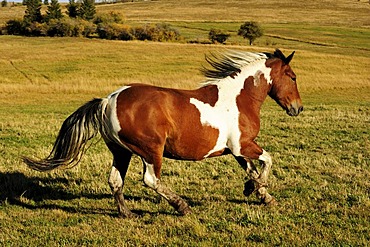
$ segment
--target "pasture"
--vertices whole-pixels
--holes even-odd
[[[370,78],[369,9],[368,1],[293,1],[280,1],[276,6],[274,1],[214,1],[210,4],[200,0],[182,1],[142,1],[96,7],[98,12],[118,11],[123,13],[128,23],[167,22],[179,29],[186,39],[206,39],[209,29],[214,27],[230,31],[232,36],[226,45],[208,45],[179,43],[129,42],[76,38],[32,38],[0,35],[0,246],[261,246],[367,246],[370,241]],[[42,173],[30,170],[21,161],[22,154],[41,158],[48,155],[62,122],[78,107],[94,97],[103,97],[125,84],[135,82],[178,88],[196,88],[203,79],[199,71],[204,61],[204,54],[225,49],[271,52],[278,47],[286,54],[296,49],[291,65],[297,76],[297,80],[305,110],[299,117],[291,118],[270,99],[266,100],[261,113],[261,130],[257,143],[272,154],[273,162],[269,191],[280,203],[274,207],[261,206],[254,196],[246,198],[242,193],[246,174],[231,156],[207,159],[199,162],[164,160],[162,180],[184,198],[192,208],[193,214],[180,217],[168,203],[159,199],[153,191],[143,186],[141,161],[137,157],[133,158],[126,180],[124,193],[128,207],[142,217],[135,219],[119,219],[107,181],[111,165],[111,154],[99,138],[95,139],[79,165],[73,169]],[[246,20],[258,20],[265,29],[265,36],[256,40],[255,46],[247,46],[247,42],[236,36],[237,28]],[[23,15],[24,7],[0,8],[0,20]]]

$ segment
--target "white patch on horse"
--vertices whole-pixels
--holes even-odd
[[[117,95],[123,91],[131,87],[132,86],[124,86],[120,88],[115,91],[109,95],[108,96],[107,98],[109,99],[116,95]]]
[[[262,74],[266,80],[268,84],[272,84],[272,81],[270,76],[271,68],[264,66],[260,67],[262,68],[257,69],[255,73],[253,75],[254,86],[258,86],[260,83],[260,78]]]
[[[110,139],[116,143],[119,144],[129,150],[127,147],[122,144],[118,136],[119,131],[121,130],[121,126],[118,118],[117,111],[117,99],[120,93],[125,90],[131,87],[129,86],[124,86],[111,94],[107,97],[108,101],[108,105],[106,113],[110,124],[110,128],[112,129]]]
[[[265,64],[266,59],[259,59],[250,63],[241,69],[241,72],[234,77],[230,77],[218,80],[212,80],[206,83],[209,85],[216,85],[218,89],[218,100],[214,106],[194,98],[190,98],[190,103],[194,105],[200,112],[200,121],[203,126],[211,126],[219,131],[219,135],[215,146],[203,157],[205,158],[213,153],[224,149],[225,148],[229,148],[234,155],[241,156],[241,145],[240,143],[241,131],[239,127],[239,112],[236,99],[244,87],[245,79],[251,76],[254,78],[254,83],[259,83],[259,77],[263,74],[268,84],[272,83],[270,76],[271,68],[266,67]],[[258,77],[258,81],[256,82],[256,77]]]
[[[119,172],[117,168],[113,165],[111,171],[109,178],[109,184],[113,192],[119,191],[117,190],[123,186],[123,181]]]
[[[155,176],[154,170],[154,166],[153,165],[148,163],[143,159],[142,160],[143,162],[145,167],[145,171],[143,179],[145,184],[146,185],[151,188],[153,189],[157,189],[158,185],[158,183],[157,183],[159,179]]]
[[[268,165],[272,164],[272,159],[269,153],[263,149],[263,153],[260,155],[258,159],[266,163],[268,163]]]
[[[200,113],[200,120],[203,126],[210,126],[218,130],[219,131],[219,135],[216,144],[204,157],[208,157],[210,155],[215,152],[223,149],[226,148],[228,126],[227,125],[222,119],[222,118],[227,116],[222,116],[221,114],[217,114],[217,113],[220,109],[219,110],[216,104],[213,108],[211,105],[210,105],[198,100],[194,98],[190,98],[190,103],[196,106]],[[227,110],[226,108],[225,110],[220,112],[226,112]]]
[[[269,68],[265,67],[264,70],[266,71],[261,70],[257,70],[257,71],[253,76],[254,86],[258,86],[260,83],[260,78],[262,74],[266,80],[268,84],[272,84],[272,81],[270,77],[271,68]]]

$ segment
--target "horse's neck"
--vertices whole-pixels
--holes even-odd
[[[247,116],[258,122],[261,108],[263,103],[267,96],[269,90],[271,86],[269,79],[259,75],[257,80],[254,76],[243,77],[241,73],[241,75],[235,78],[229,78],[219,83],[219,98],[229,98],[230,102],[235,102],[238,109],[240,115]]]
[[[216,84],[218,88],[218,96],[220,99],[229,100],[237,99],[242,97],[248,102],[256,106],[260,107],[266,98],[269,90],[271,86],[270,77],[267,78],[260,74],[256,79],[256,77],[250,76],[246,77],[241,74],[235,78],[229,77],[221,80]]]

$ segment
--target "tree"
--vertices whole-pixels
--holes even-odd
[[[96,12],[95,8],[95,4],[94,0],[83,0],[81,6],[79,10],[79,16],[83,19],[87,20],[91,20],[94,19]]]
[[[230,36],[231,35],[223,32],[219,29],[211,29],[209,33],[209,39],[213,42],[211,43],[215,43],[217,42],[221,44],[225,44],[224,43]]]
[[[59,19],[63,18],[63,14],[62,13],[60,3],[59,5],[58,0],[51,0],[51,4],[48,6],[47,7],[46,16],[45,18],[47,22],[51,20],[52,19]]]
[[[76,18],[78,15],[79,4],[74,1],[76,0],[69,0],[69,4],[67,6],[67,10],[68,16],[72,18]]]
[[[2,0],[1,5],[3,7],[7,7],[7,1],[6,0]]]
[[[43,19],[41,13],[41,4],[42,6],[41,0],[27,0],[26,3],[26,8],[24,17],[24,21],[28,23],[37,22],[42,22]]]
[[[263,35],[263,31],[259,24],[257,22],[253,22],[253,21],[251,22],[246,22],[240,26],[240,28],[238,31],[238,35],[242,36],[244,38],[249,40],[251,46],[255,40]]]

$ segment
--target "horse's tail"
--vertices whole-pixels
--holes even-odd
[[[94,99],[79,108],[64,121],[62,125],[51,152],[47,158],[40,160],[35,160],[27,157],[23,157],[23,161],[32,169],[40,171],[48,171],[60,167],[70,168],[76,166],[79,162],[87,147],[86,145],[88,141],[94,137],[100,132],[104,137],[107,130],[107,121],[105,111],[108,103],[108,99]]]

